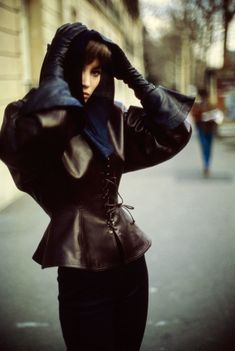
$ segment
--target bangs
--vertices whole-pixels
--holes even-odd
[[[92,40],[90,40],[86,46],[84,63],[87,64],[89,64],[96,59],[98,59],[102,67],[108,66],[110,64],[111,60],[111,53],[108,47],[104,44],[100,42]]]

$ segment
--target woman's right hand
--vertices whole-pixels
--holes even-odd
[[[52,41],[50,45],[48,45],[48,49],[42,65],[40,76],[40,81],[39,79],[40,84],[47,79],[52,78],[64,78],[63,69],[63,64],[65,56],[72,40],[79,34],[87,29],[87,27],[81,23],[77,22],[72,24],[65,24],[58,28]]]

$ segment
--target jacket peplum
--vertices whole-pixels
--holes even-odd
[[[31,90],[24,99],[9,104],[6,109],[0,135],[0,157],[7,166],[17,187],[32,196],[50,217],[50,222],[33,256],[34,260],[44,268],[54,266],[65,266],[98,271],[108,269],[134,260],[143,255],[152,243],[144,232],[136,225],[130,212],[131,206],[125,205],[117,190],[123,173],[134,171],[153,166],[172,158],[188,143],[191,133],[191,127],[185,119],[193,103],[194,99],[161,87],[161,92],[174,102],[175,110],[170,107],[167,117],[161,118],[161,109],[164,108],[164,117],[167,108],[164,101],[155,114],[148,114],[143,108],[132,106],[127,110],[115,103],[107,125],[110,142],[114,150],[113,154],[106,158],[101,155],[95,146],[83,132],[83,118],[82,107],[78,101],[70,95],[66,81],[59,79],[52,82],[48,81],[36,89]]]

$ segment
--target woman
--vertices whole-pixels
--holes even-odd
[[[213,111],[215,111],[215,107],[210,104],[208,100],[208,93],[204,88],[199,91],[200,102],[194,105],[192,112],[197,131],[199,143],[200,144],[203,166],[203,176],[206,177],[210,176],[210,172],[212,153],[213,143],[217,128],[216,120],[213,115]]]
[[[39,87],[33,90],[22,100],[11,104],[7,107],[0,137],[0,156],[8,166],[18,188],[30,194],[38,202],[52,219],[33,257],[43,267],[58,266],[59,299],[60,321],[67,350],[136,351],[140,349],[146,322],[148,299],[148,278],[144,255],[151,243],[147,237],[136,225],[130,211],[132,207],[124,204],[118,192],[118,187],[122,173],[133,171],[158,164],[174,156],[185,146],[190,137],[191,129],[185,119],[193,103],[193,99],[172,91],[151,85],[134,69],[121,49],[115,44],[95,31],[89,30],[81,23],[63,25],[59,28],[49,48],[42,67]],[[114,77],[124,81],[141,101],[143,108],[131,106],[127,111],[114,102]]]

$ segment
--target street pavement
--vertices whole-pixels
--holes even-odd
[[[128,174],[123,177],[120,189],[126,204],[135,205],[133,215],[138,224],[152,238],[152,246],[146,255],[149,269],[150,291],[150,302],[147,326],[141,351],[235,351],[235,179],[235,138],[231,137],[219,139],[215,141],[211,176],[204,179],[201,173],[201,162],[199,148],[195,134],[186,148],[173,159],[161,165],[146,170]],[[0,213],[0,351],[61,351],[65,349],[58,322],[56,268],[43,269],[30,259],[48,222],[48,218],[29,196],[24,196]]]

